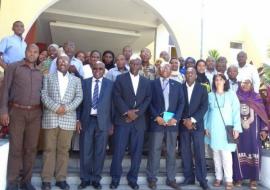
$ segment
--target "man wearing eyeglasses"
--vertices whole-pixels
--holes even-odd
[[[105,158],[107,141],[108,137],[108,132],[112,126],[112,96],[113,82],[103,77],[105,70],[105,64],[99,61],[98,61],[92,66],[93,73],[93,77],[86,79],[82,81],[83,95],[83,101],[80,107],[77,112],[77,131],[80,135],[80,173],[81,183],[77,189],[84,189],[88,186],[92,185],[96,189],[101,189],[102,187],[100,183],[101,178],[101,174]]]

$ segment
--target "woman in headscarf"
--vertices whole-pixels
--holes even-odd
[[[171,68],[171,74],[170,79],[176,80],[177,81],[181,83],[184,83],[185,82],[185,78],[184,75],[181,74],[179,70],[180,64],[179,60],[176,58],[171,58],[170,62]]]
[[[250,78],[246,77],[245,79],[241,81],[241,84],[237,91],[237,95],[240,102],[240,106],[241,122],[243,130],[239,137],[239,142],[237,146],[237,151],[233,155],[233,178],[237,187],[241,187],[242,181],[246,179],[250,180],[250,189],[257,189],[257,181],[259,180],[259,176],[261,157],[261,140],[263,140],[267,137],[269,128],[269,122],[262,99],[259,94],[254,92],[253,85]]]
[[[42,62],[39,66],[41,72],[45,75],[47,75],[49,72],[50,67],[53,60],[57,57],[58,53],[59,46],[56,44],[50,44],[47,49],[48,55],[47,59]]]
[[[208,93],[212,90],[211,89],[210,82],[205,73],[206,69],[206,62],[202,59],[201,59],[197,61],[196,64],[197,77],[196,81],[205,87]]]

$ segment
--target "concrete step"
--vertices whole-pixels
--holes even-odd
[[[68,166],[68,172],[72,172],[75,173],[79,172],[80,166],[79,154],[77,153],[71,153]],[[42,154],[38,154],[35,164],[34,168],[34,172],[40,172],[42,167]],[[130,156],[126,155],[122,162],[123,172],[127,172],[129,171],[130,163]],[[112,156],[106,156],[103,172],[108,173],[110,169],[111,164]],[[147,157],[145,156],[143,156],[140,167],[140,172],[144,172],[146,171],[147,161]],[[165,157],[161,157],[160,162],[160,170],[161,172],[165,172],[166,170],[166,159]],[[208,168],[208,172],[214,172],[214,167],[213,160],[211,159],[206,159]],[[176,162],[177,172],[182,172],[182,165],[181,167],[182,162],[181,158],[177,156]]]
[[[79,188],[77,188],[80,183],[80,181],[79,177],[75,174],[69,174],[68,178],[67,176],[67,181],[70,186],[70,190],[76,190]],[[158,180],[157,185],[158,186],[157,190],[171,190],[173,189],[165,185],[166,177],[162,174],[158,176]],[[147,187],[147,183],[146,178],[144,174],[140,174],[138,178],[138,183],[140,187],[140,190],[149,190],[151,189]],[[107,175],[102,177],[101,183],[103,188],[101,189],[106,190],[110,190],[109,185],[111,181],[111,177]],[[224,189],[224,186],[218,187],[220,188],[213,187],[214,175],[210,174],[208,174],[207,179],[208,179],[208,183],[211,190],[219,190]],[[127,181],[124,176],[123,178],[122,176],[119,187],[118,186],[117,190],[131,190],[131,188],[127,185]],[[33,185],[38,189],[36,190],[40,190],[41,184],[41,180],[39,176],[40,175],[34,174],[32,181]],[[195,185],[184,186],[182,187],[180,186],[182,190],[202,190],[197,182]],[[246,190],[251,189],[248,187],[248,183],[246,183],[240,188],[234,188],[237,190]],[[182,175],[180,174],[181,175],[177,175],[176,179],[177,183],[181,183],[184,179]],[[52,190],[58,190],[60,189],[54,186],[55,182],[56,181],[52,181]],[[260,190],[270,190],[267,188],[259,185],[257,189]],[[89,187],[85,189],[88,190],[94,190],[94,188],[93,187]]]

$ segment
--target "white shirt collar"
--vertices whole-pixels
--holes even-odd
[[[57,71],[58,77],[64,78],[68,78],[69,74],[69,72],[68,72],[64,75],[63,73],[58,70]]]
[[[137,78],[135,79],[139,78],[139,74],[135,75],[137,76],[134,75],[130,72],[129,71],[131,78],[135,78],[133,79]]]
[[[186,84],[187,88],[192,88],[193,89],[196,82],[194,82],[190,87],[186,81]]]
[[[100,84],[102,82],[103,78],[104,77],[102,77],[98,79],[96,79],[93,75],[92,81],[95,82],[97,81],[95,80],[99,80]]]

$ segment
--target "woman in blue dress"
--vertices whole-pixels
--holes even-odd
[[[235,92],[229,90],[229,84],[224,74],[219,73],[213,76],[213,83],[212,92],[208,96],[209,103],[208,110],[205,116],[206,143],[210,143],[209,144],[213,151],[213,157],[215,168],[216,179],[214,183],[214,187],[219,187],[223,179],[223,170],[226,184],[226,190],[231,190],[233,187],[233,171],[232,152],[236,151],[236,144],[228,143],[225,125],[230,125],[234,126],[233,131],[233,136],[235,139],[238,138],[240,132],[242,132],[240,116],[240,104]]]

